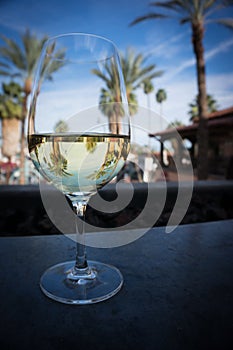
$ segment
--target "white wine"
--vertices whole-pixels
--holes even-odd
[[[123,166],[129,151],[130,144],[129,137],[124,135],[103,134],[93,133],[91,134],[57,133],[55,134],[36,134],[30,135],[28,139],[30,156],[36,168],[39,172],[47,181],[51,182],[61,191],[66,194],[84,196],[94,194],[96,191],[114,178]]]

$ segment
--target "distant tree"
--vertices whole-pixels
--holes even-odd
[[[147,96],[147,106],[149,110],[150,108],[150,103],[149,94],[151,94],[154,90],[154,86],[151,80],[149,79],[145,79],[142,83],[143,90],[144,94]]]
[[[197,95],[193,102],[189,104],[190,109],[188,113],[190,116],[190,121],[195,122],[196,122],[199,120],[198,107],[198,97]],[[213,97],[213,96],[208,94],[207,97],[207,101],[208,113],[211,113],[217,111],[219,107],[217,102]]]
[[[67,132],[68,130],[68,126],[66,122],[62,120],[60,120],[55,124],[54,129],[54,131],[57,133]]]
[[[196,61],[198,93],[198,113],[199,117],[198,138],[198,179],[207,179],[208,175],[208,162],[206,156],[208,149],[208,135],[207,118],[208,112],[206,86],[205,62],[203,42],[207,17],[210,17],[209,22],[213,22],[221,24],[229,28],[233,28],[233,18],[220,19],[212,14],[216,11],[220,12],[223,9],[233,6],[233,0],[166,0],[153,2],[149,5],[160,8],[160,12],[151,12],[135,19],[131,24],[132,25],[150,19],[164,19],[173,17],[178,18],[181,24],[191,23],[192,43]]]
[[[45,36],[40,40],[27,29],[21,38],[21,44],[19,44],[13,40],[1,35],[1,38],[4,41],[5,45],[0,47],[0,53],[1,57],[0,66],[0,75],[12,77],[16,77],[22,80],[23,84],[23,103],[21,125],[21,149],[20,162],[21,166],[20,181],[21,185],[25,182],[24,175],[24,165],[25,157],[24,153],[25,143],[25,124],[27,112],[27,101],[32,89],[32,82],[36,66],[44,44],[48,38]],[[63,60],[65,53],[64,49],[54,51],[55,47],[51,44],[51,52],[54,52],[53,56],[59,58],[51,64],[49,60],[42,71],[43,78],[45,79],[52,80],[53,73],[57,71],[63,64]]]
[[[156,94],[155,97],[156,97],[156,101],[160,104],[160,115],[162,118],[162,106],[163,102],[167,99],[167,95],[165,90],[163,89],[159,89]]]
[[[144,93],[147,97],[147,102],[148,114],[149,122],[148,129],[151,130],[151,113],[150,108],[151,110],[150,101],[150,96],[149,96],[154,90],[154,86],[151,80],[149,79],[145,79],[142,83],[143,91]],[[149,136],[148,141],[148,146],[151,147],[151,139]]]
[[[183,123],[183,122],[176,119],[177,120],[175,120],[172,122],[168,124],[167,129],[172,128],[176,128],[177,127],[185,125]]]

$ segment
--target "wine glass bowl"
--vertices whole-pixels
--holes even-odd
[[[51,183],[69,199],[78,218],[83,220],[77,220],[77,253],[76,260],[61,263],[48,269],[41,277],[40,285],[43,292],[51,298],[64,303],[77,304],[89,304],[107,299],[118,292],[122,285],[123,278],[119,270],[112,266],[98,262],[88,261],[86,257],[84,228],[85,222],[85,210],[90,197],[114,178],[123,166],[129,152],[130,138],[130,127],[127,100],[122,72],[116,47],[112,42],[104,38],[93,35],[80,33],[71,33],[51,38],[45,44],[41,54],[35,78],[29,111],[28,134],[28,145],[31,159],[36,168],[45,180]],[[103,87],[103,79],[106,84]]]

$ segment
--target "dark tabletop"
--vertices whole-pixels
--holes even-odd
[[[104,350],[117,349],[158,349],[185,350],[196,349],[217,350],[233,349],[233,220],[179,226],[172,234],[166,234],[164,228],[153,229],[133,243],[118,248],[106,249],[88,248],[88,257],[92,260],[98,260],[115,265],[120,269],[124,277],[124,284],[122,290],[109,300],[92,305],[78,306],[65,305],[51,300],[42,294],[39,287],[39,279],[44,270],[55,263],[73,259],[75,254],[75,243],[63,235],[45,236],[0,238],[0,318],[1,324],[0,349],[83,349]]]

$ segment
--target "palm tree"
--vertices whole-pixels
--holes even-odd
[[[40,40],[27,29],[21,38],[22,43],[20,44],[4,36],[1,37],[5,44],[5,46],[0,47],[0,52],[2,61],[0,63],[0,75],[13,77],[17,77],[23,81],[23,93],[24,93],[22,114],[21,131],[21,144],[20,161],[21,167],[20,184],[24,184],[24,166],[25,158],[24,154],[25,142],[25,124],[27,112],[27,105],[28,97],[32,89],[32,83],[36,66],[43,46],[48,38],[45,36]],[[65,55],[65,51],[61,48],[52,54],[59,59],[52,63],[48,61],[43,70],[43,78],[45,79],[52,80],[52,76],[63,64],[62,60]],[[51,45],[51,51],[55,51],[55,47]]]
[[[167,99],[167,95],[165,90],[163,89],[159,89],[156,94],[155,97],[156,97],[156,101],[160,104],[160,115],[162,118],[162,103]]]
[[[129,109],[130,115],[134,115],[137,111],[138,105],[137,97],[134,91],[144,85],[145,81],[149,82],[154,78],[162,75],[163,71],[155,71],[156,65],[154,64],[147,65],[146,61],[148,57],[144,57],[142,53],[136,54],[132,49],[128,48],[126,52],[125,56],[121,54],[120,59],[124,80],[125,82],[127,98],[129,103]],[[100,102],[100,108],[104,114],[109,117],[110,125],[115,125],[116,123],[115,119],[116,115],[113,111],[113,107],[115,102],[121,102],[119,99],[119,82],[116,77],[114,69],[114,65],[105,65],[105,75],[101,70],[95,69],[92,71],[105,82],[106,87],[101,89]]]
[[[12,161],[12,157],[15,156],[18,150],[20,135],[20,130],[19,125],[22,115],[22,104],[23,98],[22,93],[22,89],[20,85],[12,81],[8,84],[3,83],[2,86],[3,94],[0,95],[0,117],[2,124],[2,155],[8,158],[9,166],[6,175],[6,183],[8,183],[10,178],[11,168],[10,164]]]
[[[150,108],[150,103],[149,94],[153,92],[154,88],[154,86],[151,80],[149,79],[145,79],[142,83],[144,94],[148,95],[147,96],[147,106],[149,110]]]
[[[63,133],[68,131],[69,129],[68,125],[67,124],[64,120],[60,120],[55,124],[54,129],[55,133]]]
[[[198,96],[196,96],[195,101],[189,104],[190,109],[188,113],[190,116],[190,121],[194,122],[198,122],[199,121],[198,110]],[[218,109],[219,108],[216,100],[212,96],[208,94],[207,97],[207,101],[208,113],[216,112]]]
[[[147,96],[147,100],[148,116],[149,120],[148,127],[149,132],[151,129],[151,118],[150,103],[150,99],[149,94],[151,94],[153,92],[154,88],[154,86],[151,80],[150,79],[146,79],[142,82],[143,90],[144,94]],[[152,138],[148,137],[148,145],[150,148],[151,144],[151,139]]]
[[[130,24],[133,25],[148,19],[162,19],[171,17],[171,15],[177,15],[181,24],[190,23],[192,32],[192,43],[196,61],[198,93],[198,113],[199,117],[198,138],[198,179],[206,179],[208,176],[208,168],[207,157],[206,157],[208,149],[208,138],[207,117],[208,113],[207,102],[206,83],[205,64],[203,40],[204,36],[206,19],[213,14],[214,11],[219,11],[222,9],[232,6],[233,2],[232,0],[166,0],[164,1],[157,1],[150,4],[151,6],[163,8],[166,12],[160,13],[153,12],[137,18]],[[212,16],[211,20],[218,23],[222,24],[227,27],[233,28],[233,19],[217,19]]]
[[[174,128],[179,127],[184,125],[182,121],[175,119],[173,122],[169,123],[166,129]]]

